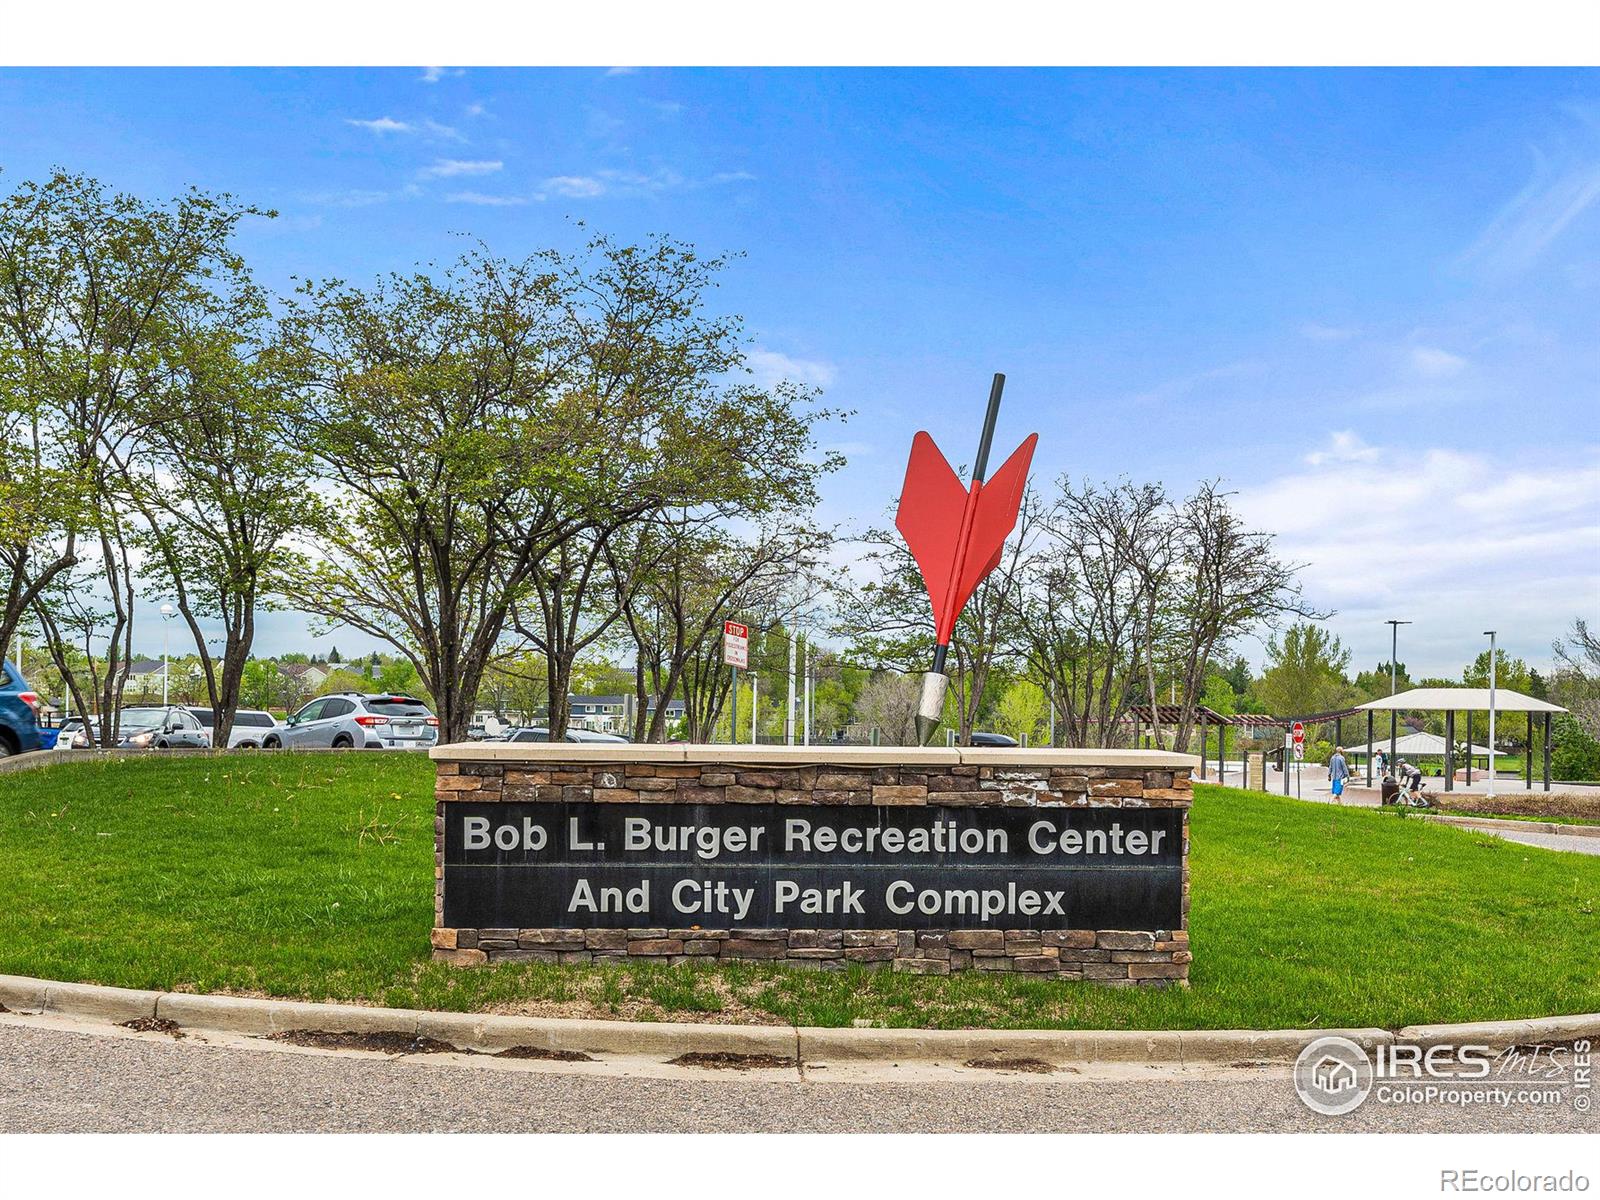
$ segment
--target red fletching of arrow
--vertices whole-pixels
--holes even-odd
[[[920,431],[915,435],[895,522],[918,565],[928,591],[935,621],[936,644],[947,645],[959,615],[982,579],[999,564],[1005,540],[1015,526],[1038,434],[1031,434],[988,481],[977,480],[965,488],[928,433]]]

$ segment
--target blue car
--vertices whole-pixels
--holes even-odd
[[[37,725],[38,695],[29,689],[19,669],[10,660],[0,660],[0,758],[42,749]]]

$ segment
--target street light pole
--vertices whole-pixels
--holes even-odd
[[[1483,631],[1490,638],[1489,665],[1490,692],[1489,703],[1489,765],[1487,795],[1492,798],[1495,794],[1496,713],[1496,630]],[[1471,748],[1469,744],[1468,750],[1470,758]]]
[[[795,731],[796,675],[796,638],[794,632],[790,630],[787,687],[787,698],[785,712],[785,745],[794,745]]]
[[[1386,622],[1391,626],[1392,635],[1391,658],[1391,698],[1397,693],[1397,635],[1399,626],[1413,623],[1412,621],[1391,619]],[[1391,708],[1391,741],[1388,768],[1392,771],[1397,751],[1397,711]]]
[[[173,606],[169,603],[163,603],[160,607],[159,612],[163,619],[163,707],[167,706],[169,702],[169,678],[168,655],[170,622],[175,613]]]

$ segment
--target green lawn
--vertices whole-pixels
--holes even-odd
[[[864,1019],[888,1025],[1119,1028],[1290,1027],[1381,1025],[1600,1011],[1600,857],[1547,852],[1386,812],[1344,809],[1213,787],[1199,787],[1192,822],[1192,984],[1190,990],[1116,990],[975,972],[944,979],[852,970],[833,974],[746,963],[715,967],[563,967],[538,963],[456,971],[427,961],[432,897],[431,765],[418,755],[374,754],[81,761],[0,778],[0,972],[137,987],[254,993],[449,1009],[838,1025]]]

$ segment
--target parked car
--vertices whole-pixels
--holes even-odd
[[[237,709],[231,729],[227,748],[241,748],[252,749],[261,748],[267,731],[277,728],[280,723],[270,713],[259,710]],[[196,718],[208,732],[214,735],[214,712],[209,707],[187,706],[185,710]]]
[[[208,748],[212,745],[209,733],[191,713],[179,706],[148,706],[123,709],[119,722],[117,747],[139,749]],[[79,744],[75,736],[73,745]]]
[[[8,660],[0,660],[0,758],[41,749],[37,718],[40,701],[38,695],[28,687],[19,668]]]
[[[311,700],[282,724],[263,734],[263,749],[350,748],[427,750],[437,743],[439,722],[423,701],[410,696],[382,693],[341,692]]]
[[[971,734],[970,745],[973,747],[1006,748],[1019,746],[1018,741],[1010,736],[998,733],[981,731],[975,731]]]
[[[564,740],[571,743],[629,743],[630,739],[620,735],[589,730],[569,728],[565,735]],[[503,740],[511,742],[534,743],[548,743],[550,738],[548,729],[535,727],[512,730]]]

